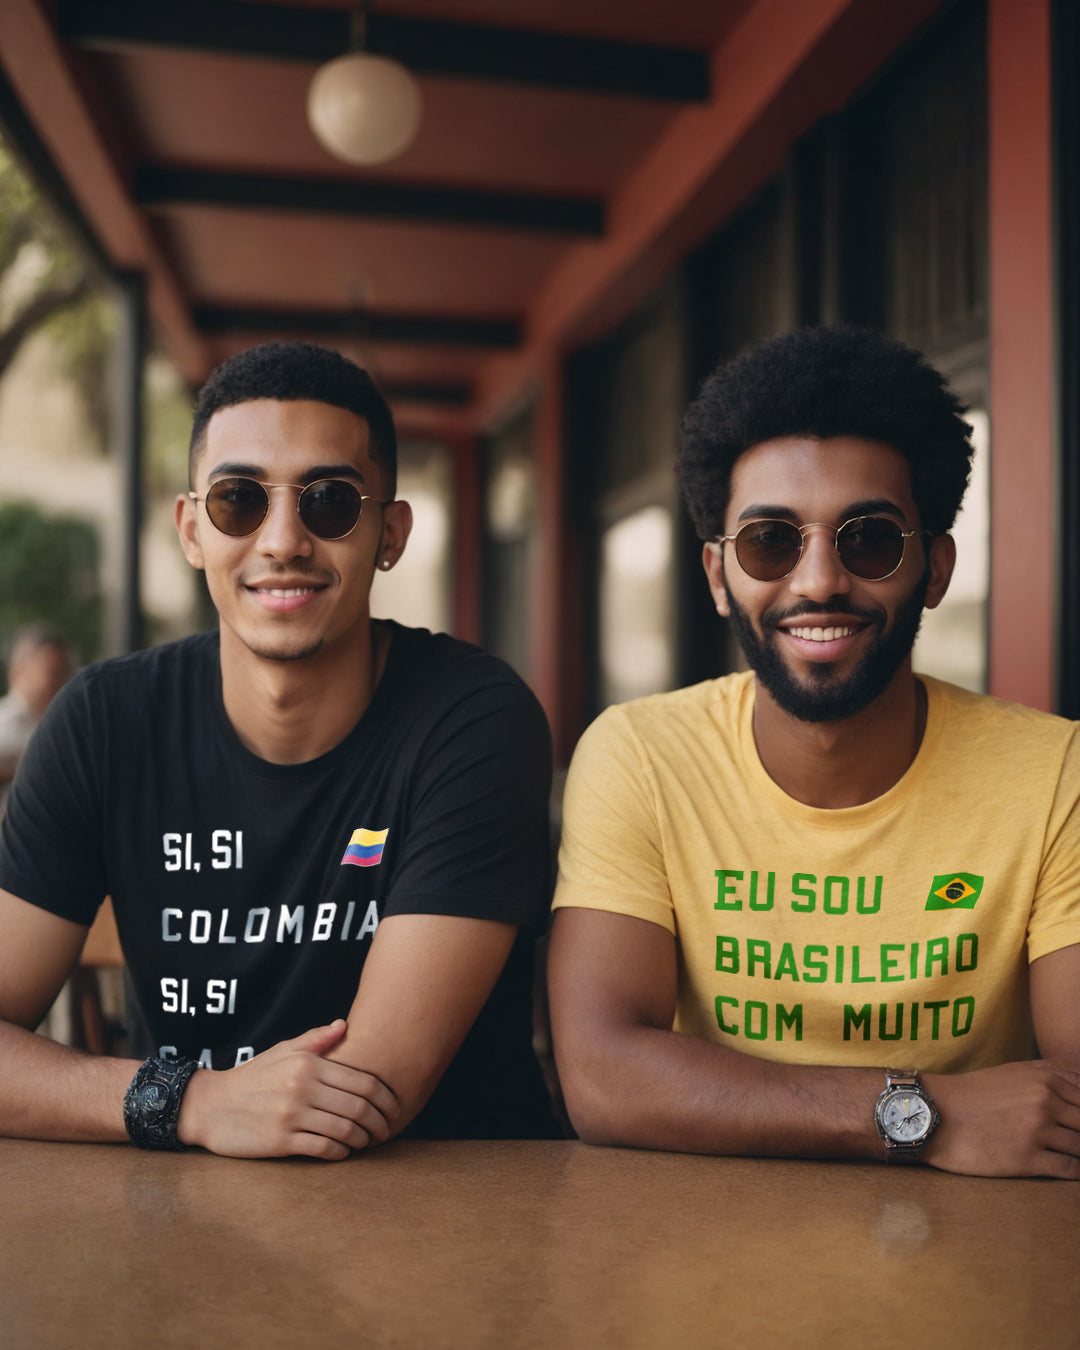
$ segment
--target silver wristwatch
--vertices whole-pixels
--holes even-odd
[[[921,1152],[940,1122],[940,1116],[932,1100],[921,1084],[918,1069],[904,1070],[885,1069],[886,1086],[877,1099],[874,1112],[875,1123],[885,1145],[887,1160],[892,1163],[914,1163],[919,1161]]]

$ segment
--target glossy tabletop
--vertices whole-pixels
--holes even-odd
[[[863,1164],[721,1159],[589,1148],[572,1142],[400,1142],[338,1164],[233,1161],[203,1154],[151,1155],[126,1146],[62,1145],[0,1140],[0,1344],[9,1350],[31,1347],[499,1347],[861,1347],[1080,1347],[1080,1185],[1045,1181],[992,1181]]]

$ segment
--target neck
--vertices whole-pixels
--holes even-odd
[[[302,763],[327,753],[350,733],[367,709],[384,668],[390,644],[390,632],[385,626],[364,622],[348,640],[308,657],[291,661],[271,660],[254,654],[229,628],[221,627],[222,694],[226,715],[244,746],[262,759],[278,764]]]
[[[810,806],[833,809],[859,805],[879,797],[897,783],[915,759],[926,726],[926,691],[906,663],[878,698],[854,716],[835,723],[807,723],[793,717],[778,706],[761,684],[756,682],[753,724],[755,741],[763,767],[776,784],[791,797]]]

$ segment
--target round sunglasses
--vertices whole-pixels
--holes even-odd
[[[832,531],[834,547],[843,566],[855,577],[865,580],[882,580],[893,574],[901,564],[908,539],[928,531],[903,531],[897,522],[887,517],[869,515],[852,518],[836,528],[817,522],[801,526],[782,519],[763,519],[746,522],[735,534],[719,536],[717,542],[733,542],[737,559],[742,570],[755,581],[772,582],[784,579],[797,568],[804,550],[806,532],[817,527]]]
[[[204,497],[188,492],[192,500],[204,503],[211,523],[221,532],[232,537],[244,537],[255,533],[262,525],[269,511],[270,489],[291,488],[298,490],[297,509],[301,522],[309,532],[323,540],[339,540],[349,535],[359,522],[365,502],[372,501],[385,506],[391,499],[380,499],[361,493],[355,484],[345,479],[326,478],[305,485],[290,483],[266,483],[250,477],[226,477],[213,482]]]

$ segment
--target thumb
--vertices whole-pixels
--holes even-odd
[[[339,1018],[328,1025],[310,1029],[292,1041],[292,1047],[320,1056],[341,1040],[347,1030],[347,1022],[343,1019]]]

